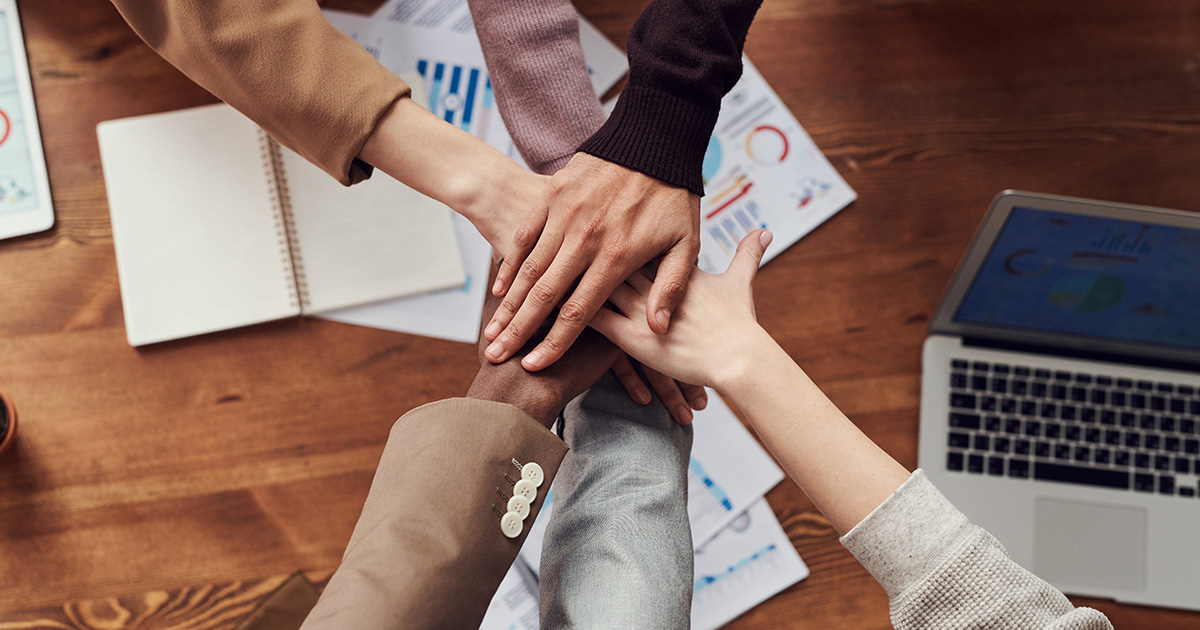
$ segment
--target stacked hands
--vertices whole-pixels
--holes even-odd
[[[511,246],[496,252],[503,258],[485,310],[486,324],[479,350],[481,369],[467,396],[514,404],[549,427],[567,402],[587,389],[611,368],[635,402],[647,405],[652,399],[646,383],[653,388],[678,424],[686,425],[707,402],[704,386],[722,387],[750,362],[756,351],[774,344],[756,322],[751,284],[772,234],[762,229],[744,238],[727,272],[714,276],[693,267],[698,247],[698,196],[586,154],[576,154],[569,165],[552,178],[532,175],[543,188],[540,204],[512,229]]]

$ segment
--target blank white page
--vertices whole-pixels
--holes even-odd
[[[286,242],[279,239],[272,197],[274,185],[269,175],[256,125],[225,104],[104,122],[97,129],[110,209],[127,336],[131,345],[137,346],[282,318],[300,313],[293,294]]]
[[[465,276],[449,208],[411,189],[382,172],[376,172],[370,179],[347,188],[290,150],[280,146],[284,176],[291,207],[291,218],[296,234],[292,248],[302,292],[308,296],[302,306],[306,314],[461,286]]]

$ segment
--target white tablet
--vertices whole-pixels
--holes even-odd
[[[47,230],[53,225],[54,218],[48,180],[22,33],[15,0],[0,0],[0,239]]]

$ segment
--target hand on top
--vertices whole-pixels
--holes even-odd
[[[491,362],[503,362],[520,350],[561,302],[556,321],[544,339],[522,359],[522,365],[530,371],[542,370],[562,357],[617,286],[649,261],[663,256],[655,281],[648,287],[642,315],[648,329],[660,334],[667,331],[672,315],[682,300],[699,250],[699,198],[686,190],[581,152],[549,180],[540,202],[516,230],[492,293],[505,296],[483,336],[492,343],[485,355]]]

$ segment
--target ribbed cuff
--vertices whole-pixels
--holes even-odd
[[[719,106],[707,108],[656,89],[642,86],[626,85],[612,114],[601,128],[579,147],[580,151],[638,171],[672,185],[682,187],[697,195],[703,196],[702,163],[719,111]]]

